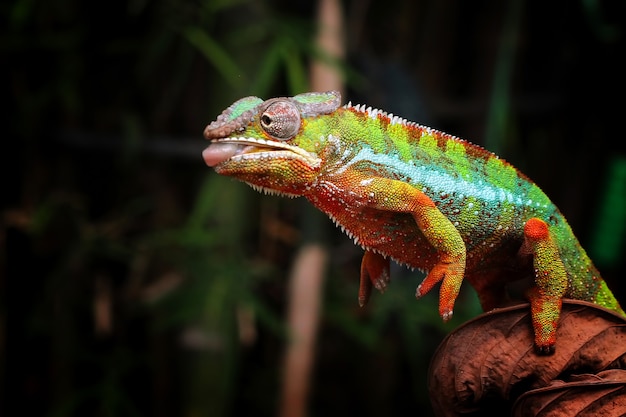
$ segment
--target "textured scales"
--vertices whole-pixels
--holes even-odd
[[[383,292],[389,280],[389,260],[428,272],[415,295],[420,298],[440,282],[439,313],[445,321],[452,316],[455,300],[464,277],[476,289],[483,309],[487,311],[499,306],[505,298],[505,286],[508,282],[534,276],[534,284],[526,294],[530,302],[536,349],[541,353],[553,353],[562,297],[594,302],[619,313],[623,311],[574,235],[564,217],[538,186],[508,163],[482,148],[447,134],[362,105],[340,107],[341,98],[338,92],[310,93],[264,101],[253,96],[236,101],[205,129],[204,134],[212,143],[203,153],[204,161],[220,174],[235,177],[262,191],[290,196],[303,196],[325,213],[365,250],[361,268],[359,302],[362,306],[369,300],[372,286]]]

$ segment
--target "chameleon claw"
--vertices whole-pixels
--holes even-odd
[[[445,322],[449,321],[452,317],[453,316],[453,312],[454,311],[450,310],[442,313],[440,313],[443,320]]]
[[[358,301],[359,307],[364,307],[368,302],[371,295],[371,290],[372,284],[369,279],[365,277],[361,277],[361,279],[358,294]]]
[[[555,353],[555,349],[554,345],[548,345],[540,346],[535,344],[535,351],[538,355],[545,356],[549,356],[554,354]]]
[[[387,284],[389,281],[389,277],[387,276],[382,276],[375,280],[374,279],[373,285],[380,293],[384,293],[385,292],[387,288]]]
[[[420,299],[424,294],[421,291],[421,284],[419,284],[416,289],[416,291],[415,295],[416,299]]]

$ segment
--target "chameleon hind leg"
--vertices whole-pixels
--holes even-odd
[[[466,247],[459,232],[445,215],[439,210],[428,196],[416,188],[402,181],[380,178],[372,178],[364,182],[362,180],[359,185],[363,188],[363,193],[371,197],[369,202],[370,206],[380,210],[410,213],[414,219],[418,227],[426,239],[437,251],[437,261],[421,284],[417,287],[416,296],[420,297],[427,293],[437,284],[441,282],[439,301],[439,314],[445,320],[450,319],[453,313],[453,308],[464,276],[466,260]],[[368,293],[368,284],[364,273],[368,275],[374,286],[386,283],[385,278],[379,278],[386,273],[388,278],[388,265],[382,256],[371,252],[366,252],[362,263],[361,274],[361,289],[364,295]]]
[[[535,338],[535,347],[539,354],[553,354],[556,337],[556,331],[561,310],[562,299],[567,289],[567,274],[557,246],[549,230],[549,226],[542,220],[537,218],[532,218],[526,222],[524,229],[524,240],[519,254],[532,256],[535,279],[535,286],[528,291],[527,295],[531,305],[531,315]]]

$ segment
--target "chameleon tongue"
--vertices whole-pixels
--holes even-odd
[[[205,149],[202,153],[203,158],[205,162],[209,167],[213,167],[218,164],[228,159],[236,154],[241,150],[242,150],[243,146],[231,143],[213,143]]]

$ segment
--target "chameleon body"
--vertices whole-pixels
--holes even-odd
[[[365,106],[341,105],[340,93],[307,93],[288,98],[278,98],[265,101],[256,97],[248,97],[235,102],[204,130],[204,136],[212,142],[203,152],[204,161],[220,174],[237,178],[262,191],[290,196],[303,196],[325,213],[365,250],[361,266],[359,304],[368,302],[372,287],[384,292],[389,280],[389,260],[428,272],[415,294],[420,298],[440,282],[439,313],[445,321],[451,317],[455,301],[464,278],[476,289],[483,309],[487,311],[499,306],[505,298],[505,285],[511,281],[531,277],[534,282],[528,291],[536,350],[547,355],[554,351],[556,331],[563,297],[594,302],[622,314],[623,310],[578,242],[565,218],[538,186],[507,162],[480,147],[450,135]]]

